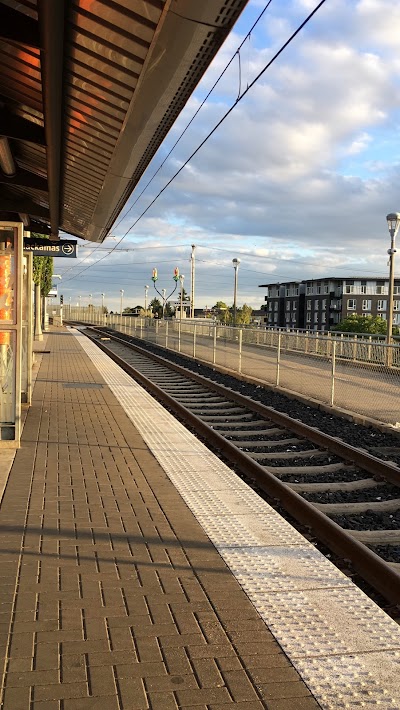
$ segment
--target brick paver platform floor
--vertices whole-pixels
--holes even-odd
[[[260,710],[314,710],[319,707],[211,543],[72,334],[60,331],[50,335],[35,386],[33,404],[26,419],[21,449],[17,452],[0,510],[1,548],[1,630],[0,654],[4,657],[3,710],[112,710],[196,708],[200,710]]]

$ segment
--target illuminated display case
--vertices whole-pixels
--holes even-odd
[[[0,222],[0,446],[9,445],[18,445],[20,437],[21,423],[21,380],[22,358],[22,334],[23,266],[22,262],[23,250],[23,223],[7,222]],[[27,348],[25,354],[27,358]]]

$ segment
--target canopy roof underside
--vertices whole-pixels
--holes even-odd
[[[246,4],[247,0],[72,0],[0,0],[0,219],[23,219],[27,229],[56,237],[60,230],[96,242],[103,241],[147,166]]]

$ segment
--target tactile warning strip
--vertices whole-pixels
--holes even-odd
[[[144,390],[82,334],[76,334],[79,341],[161,465],[209,536],[268,626],[323,708],[329,710],[378,707],[382,710],[399,710],[400,703],[400,629],[395,623],[270,507],[263,501]]]

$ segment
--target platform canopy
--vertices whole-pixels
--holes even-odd
[[[22,220],[27,229],[57,238],[60,229],[72,235],[96,242],[103,241],[144,171],[246,4],[248,0],[0,0],[0,219]]]

